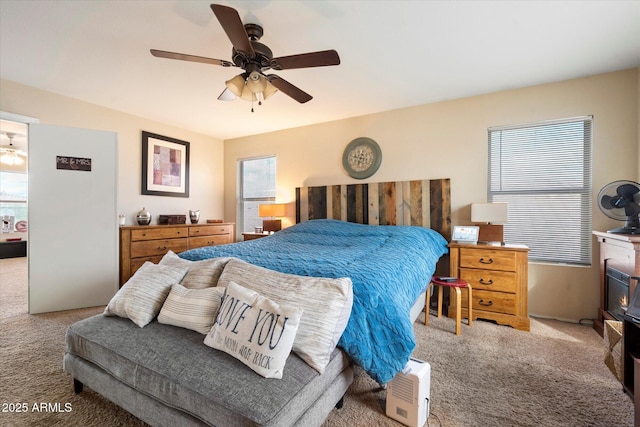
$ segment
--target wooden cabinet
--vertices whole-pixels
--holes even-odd
[[[120,283],[121,287],[146,261],[158,263],[165,254],[170,250],[176,253],[195,248],[229,243],[233,243],[234,229],[234,223],[221,223],[219,224],[192,224],[170,225],[126,226],[120,228]]]
[[[450,270],[452,276],[456,276],[468,282],[472,288],[472,311],[474,320],[478,318],[491,320],[503,325],[508,325],[521,330],[529,331],[530,325],[528,314],[528,248],[523,245],[508,245],[472,244],[450,243]],[[456,310],[456,298],[450,297],[449,317],[454,317]],[[462,317],[468,316],[468,306],[467,299],[462,298]]]
[[[608,279],[606,270],[611,269],[623,273],[631,277],[640,276],[640,235],[630,235],[593,231],[599,243],[600,253],[600,305],[598,309],[597,318],[594,322],[593,327],[602,337],[604,330],[604,320],[619,320],[609,313],[607,309],[608,301],[607,283]],[[632,296],[636,285],[636,280],[631,279],[629,285],[628,295]]]

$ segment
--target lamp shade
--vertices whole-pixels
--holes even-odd
[[[260,204],[259,207],[259,217],[281,217],[285,216],[285,204]]]
[[[259,74],[260,73],[253,71],[255,72],[251,72],[247,80],[246,79],[246,84],[250,91],[254,93],[259,93],[264,91],[266,87],[267,83],[266,79]]]
[[[471,204],[471,221],[475,223],[481,223],[502,224],[507,223],[508,217],[508,203],[504,202],[497,202],[495,203],[475,203]]]
[[[265,100],[267,99],[278,91],[278,90],[271,82],[267,81],[266,82],[266,86],[263,92],[263,97]]]
[[[235,95],[238,97],[240,97],[245,86],[245,79],[243,75],[244,74],[240,74],[225,82],[226,87]]]

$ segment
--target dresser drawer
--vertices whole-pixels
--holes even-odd
[[[228,233],[223,235],[213,235],[209,236],[193,237],[189,238],[189,249],[192,249],[207,246],[219,245],[229,243],[231,243],[231,237]]]
[[[460,278],[468,282],[471,286],[473,291],[478,290],[498,291],[503,292],[516,293],[517,289],[517,274],[514,272],[509,272],[493,270],[484,270],[478,269],[460,268]]]
[[[133,258],[153,256],[164,255],[170,250],[176,253],[184,251],[188,249],[188,242],[186,238],[182,239],[170,239],[150,240],[146,240],[131,242],[131,257]]]
[[[168,239],[182,237],[186,238],[188,235],[188,227],[170,227],[158,226],[156,227],[151,227],[144,229],[137,229],[131,230],[131,241],[138,241],[160,239]]]
[[[462,248],[460,251],[460,267],[465,268],[474,268],[491,270],[510,271],[516,271],[516,254],[512,251],[469,248]]]
[[[162,256],[155,256],[151,257],[147,257],[137,258],[131,260],[131,266],[130,271],[132,276],[145,262],[149,261],[155,264],[158,264],[162,258]]]
[[[193,226],[189,228],[189,237],[198,236],[221,235],[227,234],[231,234],[231,225],[211,225],[209,226],[201,226],[193,227]]]
[[[487,311],[506,314],[515,315],[517,311],[517,298],[515,294],[507,293],[483,291],[481,290],[477,291],[474,289],[472,293],[472,298],[473,310],[478,310]],[[467,299],[463,297],[461,306],[464,308],[468,308]]]

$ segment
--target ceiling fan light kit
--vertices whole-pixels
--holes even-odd
[[[0,147],[0,163],[2,163],[10,166],[17,165],[22,165],[26,161],[21,157],[26,157],[27,153],[21,150],[16,149],[13,143],[13,139],[18,135],[10,132],[5,132],[5,134],[9,139],[9,144]]]
[[[320,51],[274,58],[271,49],[267,46],[259,42],[264,33],[263,28],[259,25],[251,23],[243,24],[237,11],[233,8],[223,5],[211,4],[212,10],[232,44],[232,62],[224,60],[152,49],[151,54],[157,57],[203,63],[228,67],[235,66],[241,68],[245,71],[225,82],[226,88],[217,99],[222,100],[231,100],[238,98],[260,104],[279,90],[300,103],[308,102],[313,97],[276,74],[268,75],[264,73],[270,69],[279,71],[284,70],[339,65],[340,61],[338,53],[334,50]]]

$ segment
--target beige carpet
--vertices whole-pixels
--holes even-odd
[[[576,426],[633,426],[633,405],[630,397],[623,393],[621,385],[604,365],[604,342],[591,327],[550,320],[532,319],[531,333],[523,332],[479,320],[470,328],[464,325],[461,337],[453,335],[454,322],[447,318],[438,319],[432,315],[428,329],[418,322],[413,326],[418,344],[413,356],[431,363],[431,413],[428,426],[464,427],[525,426],[559,427]],[[142,422],[87,388],[79,396],[73,393],[71,380],[62,370],[65,331],[69,324],[102,311],[102,307],[28,316],[26,303],[26,258],[0,260],[0,426],[145,426]],[[325,423],[325,427],[383,426],[401,426],[384,415],[385,395],[367,375],[357,368],[356,378],[347,395],[343,409],[333,411]],[[20,413],[4,412],[16,408],[10,404],[26,405],[28,411]]]

